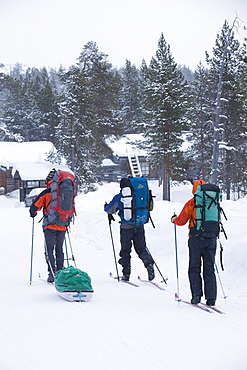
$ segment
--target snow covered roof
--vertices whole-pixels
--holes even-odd
[[[14,164],[12,171],[12,176],[14,176],[17,170],[22,180],[26,181],[31,180],[44,180],[47,176],[53,167],[54,168],[71,172],[71,170],[67,167],[63,165],[53,164],[49,162],[38,163],[26,162],[22,162],[18,163],[18,162]]]
[[[111,140],[107,140],[107,145],[113,150],[113,154],[119,156],[126,156],[129,154],[136,154],[139,156],[146,156],[147,154],[145,150],[141,150],[130,144],[130,142],[138,141],[142,141],[144,137],[140,134],[130,134],[123,137],[119,140],[112,142]]]
[[[36,141],[34,142],[23,142],[19,143],[15,142],[0,142],[0,165],[4,164],[6,168],[13,167],[12,172],[12,176],[14,176],[17,170],[22,180],[41,180],[45,179],[50,170],[53,168],[70,171],[68,167],[64,165],[59,165],[51,163],[46,160],[49,153],[56,152],[56,149],[52,143],[48,141],[42,141],[38,142]]]
[[[114,162],[110,159],[107,159],[107,158],[103,160],[102,165],[105,166],[119,166],[117,164],[113,163]]]
[[[8,169],[9,169],[9,165],[8,162],[1,158],[0,159],[0,170],[5,171]]]
[[[43,141],[37,142],[36,140],[32,142],[20,142],[22,143],[14,142],[0,142],[0,158],[7,162],[9,166],[13,166],[17,162],[29,162],[33,163],[42,162],[47,158],[47,155],[55,149],[54,145],[48,141]]]

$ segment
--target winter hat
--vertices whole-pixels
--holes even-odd
[[[131,186],[130,185],[130,180],[127,178],[122,178],[120,181],[120,188],[127,187]]]
[[[46,178],[46,184],[51,180],[52,180],[55,174],[56,170],[54,167],[49,173]]]
[[[205,184],[207,183],[203,180],[199,179],[200,180],[196,180],[193,184],[192,193],[193,195],[196,191],[198,186],[201,185]]]

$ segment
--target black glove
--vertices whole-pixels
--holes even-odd
[[[30,212],[30,217],[34,218],[37,214],[38,213],[34,214]]]
[[[171,222],[174,223],[174,220],[177,216],[175,213],[174,214],[171,218]]]
[[[110,224],[112,222],[110,221],[115,221],[115,220],[112,214],[108,214],[108,219]]]

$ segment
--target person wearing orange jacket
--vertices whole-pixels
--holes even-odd
[[[48,223],[48,218],[47,216],[49,212],[51,199],[51,191],[50,186],[55,173],[57,169],[52,169],[47,176],[46,181],[46,189],[41,192],[35,199],[32,204],[30,208],[30,216],[34,218],[39,210],[43,209],[43,227],[45,243],[45,252],[46,260],[48,267],[48,275],[47,282],[53,282],[55,273],[59,270],[63,268],[64,264],[64,260],[63,245],[67,228],[65,225],[51,224]],[[55,251],[55,257],[54,254],[54,249]]]
[[[206,300],[206,304],[209,306],[214,306],[216,301],[217,289],[215,272],[214,267],[217,242],[216,237],[211,238],[201,237],[196,235],[196,207],[194,197],[186,202],[180,214],[171,216],[171,222],[179,226],[184,226],[189,220],[189,238],[188,242],[189,252],[189,267],[188,272],[191,292],[192,294],[191,304],[199,304],[203,295],[202,280],[203,276],[204,288],[204,292]],[[198,185],[207,184],[202,180],[196,180],[193,185],[192,194],[196,192]],[[201,277],[201,267],[203,261],[203,274]]]

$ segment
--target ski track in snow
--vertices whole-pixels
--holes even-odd
[[[228,237],[227,242],[223,238],[225,271],[220,274],[227,296],[226,300],[222,298],[221,288],[219,284],[217,306],[224,311],[226,315],[204,312],[188,305],[174,301],[174,297],[177,287],[174,248],[174,227],[170,222],[170,215],[181,210],[183,203],[190,197],[191,185],[185,185],[172,188],[173,202],[161,202],[160,190],[153,181],[151,187],[156,198],[152,217],[156,226],[154,230],[150,224],[145,226],[148,247],[163,275],[169,279],[167,284],[161,284],[166,290],[162,291],[152,286],[137,281],[138,274],[146,280],[146,271],[138,257],[132,251],[132,268],[131,281],[141,286],[137,288],[109,278],[109,272],[116,273],[107,217],[103,210],[104,202],[111,200],[112,196],[120,190],[118,184],[106,184],[93,193],[78,196],[76,201],[77,215],[75,225],[71,226],[71,241],[77,267],[87,272],[92,277],[92,284],[95,292],[91,301],[79,303],[66,301],[57,295],[54,287],[39,279],[39,274],[46,280],[47,274],[44,258],[42,226],[38,221],[42,218],[40,213],[35,219],[32,285],[29,284],[31,251],[32,222],[27,209],[14,198],[0,197],[1,249],[1,288],[0,343],[0,370],[61,370],[76,367],[92,370],[128,369],[147,370],[174,370],[181,367],[185,370],[195,368],[202,370],[247,370],[247,355],[246,351],[247,335],[246,241],[247,199],[223,202],[223,207],[228,217],[224,224]],[[177,228],[179,258],[179,285],[181,298],[190,300],[187,272],[188,264],[187,241],[187,226]],[[119,252],[119,227],[116,215],[116,221],[111,224],[117,257]],[[160,283],[161,278],[156,268],[156,276],[155,281]],[[118,264],[119,274],[121,270]]]

